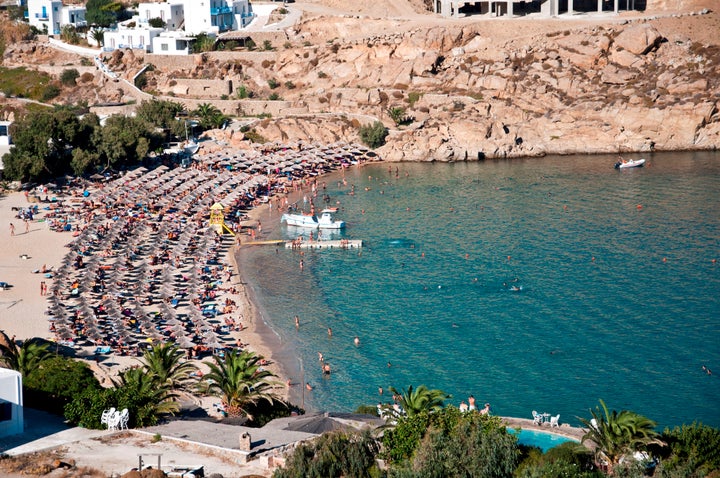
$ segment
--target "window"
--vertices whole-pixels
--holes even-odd
[[[159,46],[161,47],[161,51],[168,51],[168,45],[167,43],[163,43]]]

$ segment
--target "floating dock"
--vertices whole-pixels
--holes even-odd
[[[363,247],[363,240],[328,240],[296,241],[274,240],[266,240],[264,241],[255,241],[242,243],[243,246],[268,245],[273,245],[278,246],[284,244],[285,249],[358,249]]]
[[[314,240],[312,241],[289,241],[285,242],[285,248],[288,249],[357,249],[363,246],[363,240]]]

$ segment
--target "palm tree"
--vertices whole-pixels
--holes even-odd
[[[48,349],[49,343],[40,343],[34,340],[26,340],[19,346],[13,343],[5,344],[0,345],[0,362],[8,368],[18,371],[25,377],[34,370],[44,361],[54,356]]]
[[[390,386],[390,391],[395,395],[399,395],[401,399],[401,405],[409,417],[422,412],[434,412],[443,408],[445,400],[452,397],[439,389],[428,389],[425,385],[420,385],[415,389],[411,386],[401,392]]]
[[[116,388],[121,389],[140,407],[142,407],[144,415],[157,415],[165,413],[173,414],[179,410],[179,405],[176,400],[177,396],[167,385],[161,385],[149,374],[143,368],[130,368],[121,373],[118,380],[113,380],[113,384]]]
[[[595,446],[595,459],[597,464],[607,466],[609,475],[613,473],[614,466],[618,464],[621,458],[626,455],[644,449],[650,444],[665,445],[658,437],[659,435],[654,429],[657,423],[637,413],[625,410],[609,412],[603,400],[599,400],[601,406],[589,411],[593,418],[589,420],[578,418],[588,428],[581,441],[591,441]]]
[[[90,31],[91,38],[101,47],[104,46],[104,30],[97,28],[96,28]]]
[[[279,383],[269,380],[276,376],[268,370],[261,370],[260,363],[264,358],[249,351],[239,352],[234,350],[225,354],[224,358],[213,356],[214,362],[205,362],[211,370],[203,378],[208,385],[208,391],[219,396],[229,416],[238,416],[247,415],[246,406],[256,402],[261,399],[265,399],[271,402],[276,398],[272,390]]]
[[[199,118],[201,127],[205,129],[216,128],[220,127],[226,118],[217,107],[209,103],[202,103],[193,111],[193,115]]]
[[[146,350],[141,361],[146,372],[157,381],[158,384],[166,386],[173,390],[179,389],[183,387],[192,373],[196,371],[197,367],[190,362],[182,360],[185,354],[177,345],[170,343],[166,343],[154,346],[150,349]]]

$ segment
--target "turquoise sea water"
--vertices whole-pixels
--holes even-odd
[[[309,408],[345,411],[391,399],[386,388],[422,384],[451,393],[456,405],[473,393],[479,403],[490,402],[495,414],[530,418],[531,410],[561,415],[560,421],[575,424],[603,399],[611,409],[641,412],[664,426],[699,421],[720,427],[720,262],[720,212],[720,153],[681,153],[650,156],[647,168],[621,171],[613,170],[614,156],[583,156],[474,163],[396,165],[378,164],[346,171],[347,186],[339,185],[340,173],[324,177],[332,203],[340,201],[341,217],[349,223],[344,237],[365,240],[363,251],[307,251],[301,271],[299,252],[271,247],[245,248],[239,259],[265,319],[282,342],[281,356],[294,382],[308,381],[316,387],[302,396],[297,385],[294,399]],[[279,225],[279,213],[270,210],[262,218],[264,238],[291,237],[299,233]],[[323,378],[316,353],[322,352],[334,371],[329,378]],[[711,377],[702,372],[703,364],[717,372]],[[293,315],[301,317],[298,331],[294,326]]]

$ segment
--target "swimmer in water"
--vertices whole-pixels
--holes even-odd
[[[354,340],[354,344],[359,347],[360,341],[358,336],[355,336]]]

